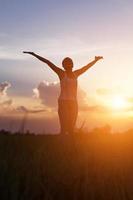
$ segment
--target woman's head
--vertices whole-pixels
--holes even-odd
[[[71,70],[72,70],[73,66],[73,62],[71,58],[67,57],[63,59],[62,64],[63,67],[66,71]]]

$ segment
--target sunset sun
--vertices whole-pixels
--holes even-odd
[[[112,108],[115,109],[116,109],[120,110],[125,108],[129,105],[128,104],[125,98],[121,96],[114,96],[112,100]]]

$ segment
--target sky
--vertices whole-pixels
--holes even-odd
[[[21,121],[23,120],[24,110],[18,108],[25,108],[29,110],[29,114],[27,122],[27,129],[38,132],[47,131],[58,132],[59,123],[57,113],[57,99],[59,91],[58,77],[44,64],[31,56],[22,53],[23,50],[33,51],[38,54],[50,60],[60,67],[64,57],[68,56],[72,58],[76,69],[85,65],[94,59],[96,55],[104,56],[104,60],[100,61],[79,78],[79,115],[77,124],[78,128],[84,120],[86,128],[92,128],[96,126],[102,126],[107,123],[119,130],[124,130],[132,127],[133,109],[133,100],[132,87],[133,81],[132,77],[133,71],[132,65],[133,65],[132,57],[133,47],[133,22],[133,1],[129,0],[92,0],[94,1],[86,0],[44,0],[31,0],[27,1],[13,0],[0,0],[0,94],[0,113],[1,117],[0,124],[1,128],[13,129],[18,130],[21,125]],[[38,113],[30,112],[39,110]],[[39,113],[43,108],[44,112]],[[51,122],[53,125],[51,129]]]

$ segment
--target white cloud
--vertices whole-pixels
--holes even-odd
[[[53,108],[55,108],[57,104],[57,100],[59,93],[59,83],[50,83],[43,81],[44,82],[40,82],[38,86],[36,87],[38,88],[33,89],[34,95],[40,99],[42,104],[43,104],[48,107]]]
[[[10,107],[12,105],[13,101],[8,95],[7,92],[8,88],[12,87],[10,86],[12,85],[8,82],[3,82],[1,83],[0,84],[0,103],[1,109],[5,109]]]
[[[51,109],[57,109],[57,100],[59,95],[60,89],[60,84],[58,83],[50,83],[43,81],[42,82],[41,81],[37,87],[38,88],[33,89],[34,97],[36,97],[40,100],[43,105]],[[90,111],[94,112],[95,111],[100,112],[104,112],[105,110],[106,109],[102,106],[98,105],[89,105],[89,98],[84,90],[79,87],[78,90],[78,97],[79,106],[79,110],[84,112],[85,111]]]
[[[0,46],[0,59],[13,60],[24,60],[25,58],[22,53],[20,49],[18,47],[16,48],[17,47],[4,46]]]
[[[24,106],[18,106],[16,109],[16,111],[24,113],[39,113],[47,111],[44,109],[37,109],[39,110],[35,109],[37,110],[32,110],[27,108]]]
[[[46,39],[42,38],[37,39],[30,37],[32,38],[15,38],[11,39],[10,36],[7,36],[7,41],[9,41],[9,43],[5,42],[4,44],[0,46],[0,59],[22,60],[28,59],[32,59],[31,56],[22,54],[22,51],[33,51],[43,56],[44,55],[47,57],[54,57],[58,58],[62,56],[82,56],[88,56],[88,52],[90,54],[91,52],[104,50],[105,49],[112,48],[112,44],[103,45],[99,44],[85,43],[87,42],[83,39],[76,37],[71,37],[53,38],[49,38],[47,37]],[[3,41],[1,37],[1,41]]]
[[[5,96],[3,97],[7,96],[7,89],[11,87],[11,84],[8,82],[4,82],[0,83],[0,97]]]
[[[13,102],[13,100],[11,99],[10,99],[3,101],[0,105],[1,105],[5,107],[11,106]]]

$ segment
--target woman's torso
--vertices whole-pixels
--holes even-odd
[[[66,74],[68,73],[64,72],[64,76],[60,79],[60,84],[61,90],[59,98],[59,100],[77,100],[77,78],[75,74],[74,73],[73,71],[71,74]]]

